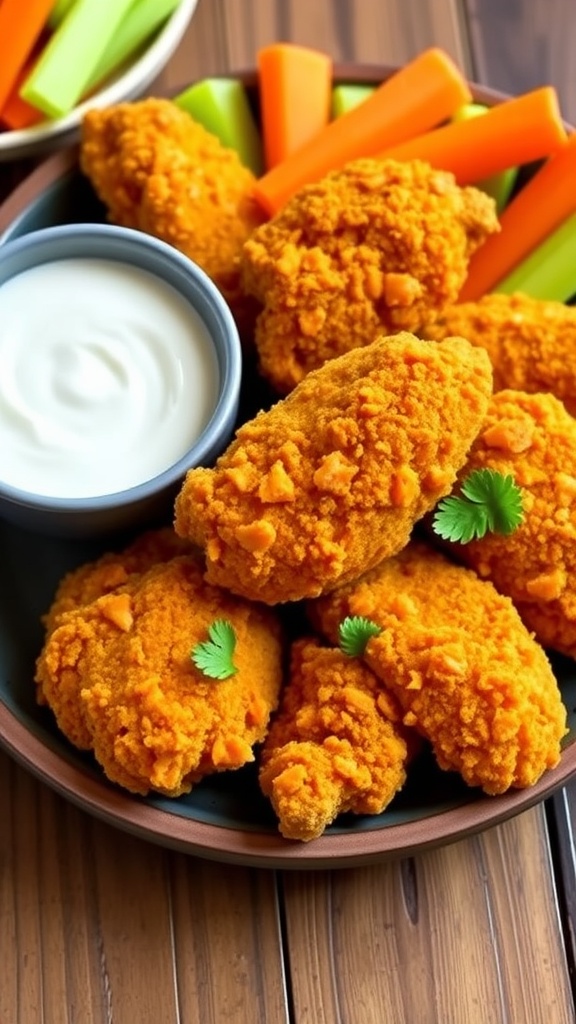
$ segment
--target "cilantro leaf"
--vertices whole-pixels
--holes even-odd
[[[437,507],[432,526],[434,530],[442,539],[466,544],[474,539],[482,539],[488,531],[509,536],[523,520],[522,496],[521,489],[516,485],[512,476],[487,468],[472,471],[462,483],[461,496],[450,496],[442,500]]]
[[[339,624],[339,645],[344,654],[350,657],[358,657],[363,655],[370,638],[380,635],[382,628],[368,618],[357,616],[347,617]]]
[[[234,628],[231,623],[226,620],[216,620],[207,629],[209,640],[198,643],[191,651],[191,659],[197,668],[205,675],[211,678],[222,680],[228,678],[236,673],[237,669],[233,662],[233,657],[236,645],[236,636]]]

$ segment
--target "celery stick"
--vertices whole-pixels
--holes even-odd
[[[493,290],[500,293],[511,294],[519,290],[534,298],[567,302],[576,292],[576,214],[573,214],[542,243],[504,279]]]
[[[497,212],[500,213],[505,207],[509,199],[518,175],[518,168],[509,168],[476,183],[477,187],[489,195],[495,200]],[[486,113],[489,108],[480,104],[471,103],[463,106],[454,114],[452,120],[457,122],[469,119]]]
[[[127,12],[89,79],[85,91],[89,91],[119,67],[126,60],[163,25],[179,4],[181,0],[137,0]]]
[[[20,91],[21,97],[49,116],[56,117],[66,114],[73,108],[84,91],[91,74],[134,0],[76,0],[69,12],[54,33]]]
[[[332,117],[336,118],[344,114],[354,107],[368,98],[374,90],[375,86],[351,83],[339,85],[333,88],[331,102],[331,109]]]
[[[52,29],[56,29],[75,2],[75,0],[56,0],[55,5],[50,13],[48,20],[48,26]]]
[[[174,98],[174,102],[208,130],[219,138],[223,145],[236,150],[243,164],[251,169],[256,176],[260,175],[263,169],[262,142],[243,86],[240,81],[232,79],[209,78],[194,84]]]

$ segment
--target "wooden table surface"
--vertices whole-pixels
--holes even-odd
[[[68,803],[0,753],[0,1024],[284,1024],[562,1024],[574,1020],[574,945],[576,891],[572,837],[576,790],[569,786],[551,800],[481,834],[422,855],[369,866],[329,871],[277,871],[225,865],[167,850],[111,828]],[[476,80],[514,93],[548,82],[557,85],[565,117],[576,121],[576,74],[569,58],[576,42],[573,0],[297,0],[200,0],[190,29],[161,80],[164,86],[180,86],[197,77],[253,66],[256,48],[277,38],[320,47],[339,60],[399,64],[430,44],[441,45]],[[5,192],[8,180],[23,168],[2,168],[0,180]]]

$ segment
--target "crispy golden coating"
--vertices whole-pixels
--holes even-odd
[[[451,173],[436,170],[419,161],[401,163],[391,160],[361,159],[300,190],[273,219],[256,230],[243,248],[243,286],[265,306],[257,319],[256,340],[262,373],[279,393],[287,393],[311,370],[350,349],[371,343],[379,334],[415,329],[424,320],[456,300],[466,276],[469,257],[488,235],[499,229],[493,200],[474,188],[460,188]]]
[[[139,536],[128,546],[120,551],[108,551],[95,561],[83,564],[66,574],[60,581],[51,606],[43,619],[46,631],[50,632],[58,623],[62,614],[92,602],[99,597],[114,590],[125,583],[131,574],[145,571],[157,563],[166,561],[178,555],[191,552],[191,545],[177,536],[171,527],[147,531]]]
[[[520,293],[509,295],[495,293],[485,296],[478,301],[451,306],[440,315],[437,320],[426,324],[417,332],[419,336],[438,340],[453,335],[463,336],[473,344],[483,347],[488,353],[492,363],[494,375],[494,390],[512,389],[530,393],[549,392],[561,399],[572,416],[576,413],[576,369],[574,363],[574,353],[576,349],[576,308],[559,302],[539,300]]]
[[[548,394],[529,395],[506,389],[493,396],[483,428],[473,446],[462,475],[484,466],[511,475],[522,489],[524,520],[508,537],[494,533],[464,545],[452,544],[454,556],[475,569],[481,577],[490,579],[500,592],[510,596],[524,621],[544,646],[576,658],[576,423],[559,400]]]
[[[447,493],[483,421],[491,388],[491,370],[487,354],[458,338],[431,345],[406,333],[380,339],[369,346],[351,351],[308,375],[290,396],[242,426],[214,469],[190,470],[176,500],[175,532],[206,549],[207,579],[248,598],[273,604],[315,596],[357,576],[407,544],[413,525]]]
[[[321,647],[315,639],[301,639],[293,645],[289,680],[283,692],[280,710],[272,722],[261,752],[260,786],[271,801],[279,820],[279,829],[286,838],[307,841],[317,838],[340,813],[350,811],[359,814],[380,814],[403,785],[408,751],[400,721],[400,709],[372,672],[359,661],[348,658],[338,649]]]
[[[223,147],[217,139],[169,100],[152,98],[89,111],[83,120],[80,155],[81,167],[107,209],[111,222],[145,231],[173,245],[200,265],[218,286],[229,303],[242,332],[253,325],[254,304],[243,296],[239,281],[239,256],[242,245],[263,217],[250,196],[254,178],[252,172],[242,165],[235,151]]]
[[[235,598],[203,582],[201,566],[196,558],[181,556],[156,565],[143,574],[133,573],[124,585],[90,603],[62,615],[38,659],[36,677],[46,703],[52,708],[61,731],[79,748],[91,749],[110,780],[141,795],[153,790],[171,797],[185,793],[205,774],[236,768],[254,759],[252,746],[264,737],[271,711],[276,707],[281,683],[281,641],[277,618],[272,611]],[[234,626],[237,640],[234,661],[238,672],[223,681],[205,677],[194,665],[189,654],[198,642],[206,640],[208,627],[222,617]]]
[[[404,710],[403,724],[415,728],[430,742],[441,769],[459,771],[466,782],[492,795],[535,784],[546,769],[554,767],[560,759],[560,742],[566,731],[566,711],[552,670],[543,651],[522,622],[510,599],[499,594],[492,584],[425,545],[415,543],[362,578],[310,606],[310,616],[330,639],[336,639],[339,624],[348,614],[368,617],[383,627],[381,634],[368,642],[364,656],[368,665],[390,690]]]

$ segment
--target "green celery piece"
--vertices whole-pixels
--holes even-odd
[[[332,117],[337,118],[357,106],[371,95],[375,90],[375,86],[359,84],[342,84],[334,87],[332,91],[331,106]]]
[[[477,187],[489,195],[495,200],[497,212],[501,213],[506,206],[515,184],[518,174],[518,168],[508,168],[489,177],[477,183]],[[488,108],[482,104],[471,103],[463,106],[454,114],[452,120],[456,122],[470,119],[486,113]]]
[[[75,0],[56,0],[56,2],[50,13],[48,20],[48,26],[53,30],[57,28],[75,2]]]
[[[576,214],[572,214],[553,232],[523,261],[504,279],[492,291],[508,294],[520,291],[534,298],[566,302],[576,294]]]
[[[61,117],[71,111],[83,93],[91,74],[134,0],[76,0],[69,12],[54,33],[20,91],[21,97],[50,117]]]
[[[236,150],[243,164],[252,170],[256,176],[261,175],[263,170],[262,141],[242,83],[236,79],[216,78],[208,78],[192,85],[174,97],[174,102],[211,133],[218,137],[224,146]]]
[[[138,50],[167,20],[179,4],[181,0],[136,0],[127,12],[89,79],[85,91],[89,91],[106,78]]]

